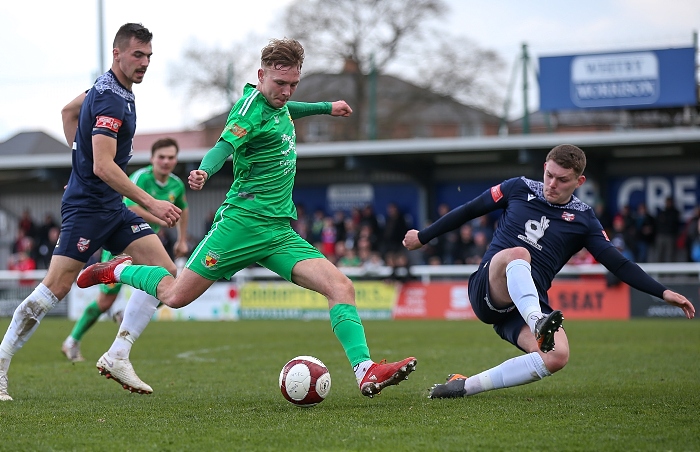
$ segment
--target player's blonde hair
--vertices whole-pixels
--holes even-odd
[[[297,67],[301,71],[302,66],[304,59],[304,50],[302,46],[297,40],[286,38],[282,39],[273,39],[261,50],[261,66],[265,67],[278,69],[286,67]]]

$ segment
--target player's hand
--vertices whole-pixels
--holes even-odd
[[[343,100],[339,100],[332,103],[332,107],[331,116],[340,116],[347,117],[352,114],[352,110],[348,104]]]
[[[175,225],[180,218],[181,213],[181,209],[176,206],[168,201],[155,200],[152,206],[149,206],[148,211],[161,220],[165,222],[167,227],[171,227]]]
[[[198,170],[192,170],[189,175],[188,180],[189,187],[193,190],[201,190],[206,182],[208,176],[206,172],[202,170],[196,169]]]
[[[402,243],[409,250],[416,250],[422,247],[423,245],[418,238],[418,233],[419,231],[415,229],[410,229],[412,230],[407,231]]]
[[[688,319],[694,318],[695,313],[695,309],[692,303],[684,296],[680,294],[667,289],[664,291],[663,296],[664,301],[671,305],[676,306],[682,309]]]

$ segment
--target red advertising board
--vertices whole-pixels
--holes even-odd
[[[562,311],[566,319],[630,319],[630,293],[629,286],[622,284],[609,288],[603,278],[579,280],[555,280],[549,292],[550,305],[554,308]],[[429,283],[411,282],[403,285],[393,310],[393,319],[440,319],[463,320],[476,318],[471,307],[467,292],[468,282],[442,281]]]
[[[564,316],[567,320],[574,319],[630,319],[630,290],[628,285],[621,283],[613,287],[608,287],[604,278],[599,279],[571,280],[555,280],[549,291],[550,306],[563,312]]]
[[[462,282],[433,282],[429,283],[411,282],[404,284],[401,290],[396,304],[393,311],[393,317],[397,319],[449,319],[460,320],[476,318],[470,304],[467,292],[467,281]]]

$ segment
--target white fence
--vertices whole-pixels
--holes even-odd
[[[47,270],[18,271],[0,270],[0,317],[11,316],[17,306],[45,276]],[[700,263],[682,263],[648,263],[639,265],[649,274],[662,281],[674,281],[695,282],[700,280]],[[466,279],[477,269],[477,265],[442,265],[438,266],[422,265],[414,265],[409,268],[411,277],[425,282],[429,282],[434,279]],[[392,277],[393,271],[392,267],[383,266],[370,269],[359,267],[352,267],[340,268],[350,278],[381,279]],[[604,275],[607,271],[601,264],[587,264],[585,265],[567,265],[559,272],[558,277],[574,277],[584,275]],[[239,272],[234,276],[233,281],[240,284],[253,280],[280,279],[276,274],[265,268],[250,268]],[[50,314],[59,316],[67,315],[66,303],[60,303]]]

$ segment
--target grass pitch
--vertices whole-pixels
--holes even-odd
[[[82,340],[86,363],[71,364],[64,359],[59,347],[73,324],[66,320],[46,319],[26,346],[15,357],[9,374],[10,392],[15,401],[0,403],[0,451],[117,450],[121,451],[322,450],[392,451],[403,450],[534,450],[653,450],[680,451],[700,449],[700,377],[700,324],[697,320],[565,321],[571,349],[571,361],[563,371],[538,383],[456,400],[427,400],[427,389],[453,371],[472,375],[520,353],[480,322],[414,321],[366,321],[365,326],[373,359],[397,360],[413,354],[418,358],[417,371],[398,387],[390,387],[372,400],[361,396],[345,356],[326,321],[153,322],[138,341],[130,357],[139,376],[155,388],[152,396],[133,395],[98,374],[94,364],[111,343],[117,326],[100,321]],[[291,357],[305,354],[316,356],[326,364],[332,375],[331,395],[320,405],[308,409],[298,408],[285,401],[278,388],[279,370]],[[0,331],[5,331],[10,319],[0,319]]]

